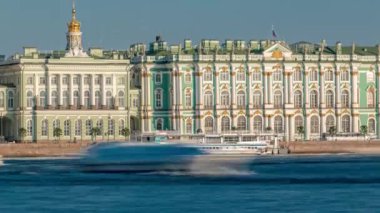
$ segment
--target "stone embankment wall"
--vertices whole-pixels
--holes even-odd
[[[380,141],[372,141],[368,142],[360,141],[336,141],[330,142],[322,141],[320,142],[291,142],[288,144],[289,148],[291,154],[310,154],[345,153],[369,154],[380,154]],[[285,145],[287,144],[282,144]]]

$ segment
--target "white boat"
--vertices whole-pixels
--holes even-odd
[[[267,142],[263,141],[248,141],[244,142],[231,143],[217,144],[194,144],[194,146],[205,152],[209,154],[242,154],[257,155],[266,154],[270,150],[270,146]]]

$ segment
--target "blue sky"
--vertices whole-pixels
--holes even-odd
[[[380,42],[380,28],[378,10],[380,6],[380,1],[370,0],[353,1],[349,0],[265,0],[259,1],[247,0],[106,0],[77,0],[77,6],[78,18],[81,22],[85,48],[92,47],[102,47],[108,49],[127,49],[131,43],[152,41],[156,34],[161,34],[165,40],[171,43],[182,43],[184,38],[191,38],[195,44],[204,38],[210,38],[222,40],[229,39],[262,39],[271,37],[271,25],[275,25],[278,36],[290,43],[303,40],[314,42],[318,42],[322,39],[326,39],[329,45],[335,44],[338,40],[349,46],[353,41],[360,45],[374,45]],[[34,46],[42,50],[51,50],[64,49],[66,41],[65,34],[67,30],[66,24],[69,20],[71,15],[71,0],[0,0],[0,19],[1,23],[0,40],[0,54],[10,55],[16,52],[20,52],[23,46]]]

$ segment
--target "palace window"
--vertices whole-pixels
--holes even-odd
[[[277,108],[281,108],[283,104],[282,95],[283,94],[279,91],[276,91],[274,94],[274,107]]]
[[[52,76],[51,79],[51,83],[52,85],[56,85],[58,81],[57,76]]]
[[[97,77],[96,75],[94,81],[95,85],[100,85],[101,83],[101,76],[97,75]]]
[[[253,128],[254,132],[258,132],[258,133],[262,132],[263,127],[262,122],[262,117],[260,116],[255,116],[253,122]]]
[[[303,103],[302,98],[303,100],[302,92],[298,90],[296,92],[295,90],[294,97],[294,102],[295,108],[302,108]]]
[[[42,119],[41,126],[41,136],[47,136],[48,134],[48,120],[44,119],[43,121]]]
[[[61,129],[60,128],[60,120],[56,119],[54,120],[53,121],[53,130],[57,128]]]
[[[73,94],[73,106],[78,108],[79,107],[80,107],[79,95],[79,91],[74,91]]]
[[[34,98],[33,93],[32,91],[28,91],[27,94],[27,107],[31,108],[29,107],[34,107]]]
[[[104,124],[103,126],[103,120],[101,119],[96,122],[96,126],[99,130],[98,134],[96,135],[102,135],[103,133],[104,127],[103,129]]]
[[[296,68],[294,72],[293,79],[293,80],[298,82],[301,81],[302,81],[302,72],[300,68]]]
[[[112,93],[109,91],[107,91],[106,96],[106,104],[108,108],[112,108],[113,106],[113,100]]]
[[[63,91],[62,101],[62,105],[65,107],[68,107],[69,105],[69,93],[66,89],[66,91]]]
[[[118,84],[121,85],[125,84],[125,78],[123,77],[119,77],[118,80]]]
[[[41,107],[45,107],[47,105],[46,100],[46,92],[44,91],[40,91],[40,95],[39,100],[40,98],[39,102],[40,100],[39,104]]]
[[[192,101],[191,98],[192,100],[191,96],[191,92],[187,92],[185,95],[185,107],[191,107],[192,105]]]
[[[65,120],[64,123],[64,136],[70,136],[70,120]]]
[[[229,94],[227,91],[223,91],[221,95],[221,105],[225,106],[229,106],[230,105],[230,101]]]
[[[82,132],[82,121],[80,120],[76,120],[75,123],[75,136],[81,136]]]
[[[95,94],[95,106],[98,108],[102,107],[101,106],[101,95],[100,91],[96,91]]]
[[[45,85],[46,84],[46,80],[45,77],[40,77],[39,80],[39,84],[41,85]]]
[[[283,120],[281,116],[276,116],[274,119],[274,132],[277,133],[282,133],[283,131]]]
[[[162,91],[161,89],[157,89],[155,93],[155,104],[156,108],[162,108]]]
[[[213,118],[210,116],[209,116],[205,118],[205,133],[213,133]]]
[[[33,85],[33,77],[28,77],[27,80],[27,85]]]
[[[163,120],[161,119],[157,119],[156,122],[156,130],[163,130]]]
[[[348,115],[344,115],[342,118],[342,132],[346,133],[350,132],[350,117]]]
[[[118,103],[119,107],[125,107],[125,95],[123,91],[119,91],[118,96]]]
[[[86,122],[86,133],[85,131],[86,136],[90,136],[92,132],[92,120],[86,120],[85,124]]]
[[[311,123],[311,130],[310,130],[312,134],[316,134],[319,133],[319,127],[320,129],[319,120],[318,116],[312,116],[310,121]]]
[[[27,129],[26,134],[28,136],[33,136],[33,121],[31,120],[27,120],[26,125],[26,131]]]
[[[134,97],[132,100],[132,106],[135,108],[139,107],[139,98],[138,97]]]
[[[349,71],[345,70],[341,72],[341,81],[349,81]]]
[[[8,94],[8,108],[13,108],[14,106],[14,93],[11,91],[9,91]]]
[[[303,119],[302,116],[299,116],[295,117],[295,129],[297,134],[297,128],[299,127],[303,127],[304,125]]]
[[[240,109],[241,108],[246,106],[246,99],[245,92],[243,91],[239,91],[237,95],[237,105]]]
[[[192,132],[192,120],[190,119],[189,118],[186,122],[186,132],[187,134],[191,134]]]
[[[156,73],[155,76],[155,83],[157,84],[161,84],[162,82],[162,74],[160,73]]]
[[[237,122],[237,130],[246,130],[247,128],[246,122],[246,118],[243,116],[239,116]]]
[[[251,79],[255,82],[261,81],[261,72],[257,71],[255,71],[252,73],[253,79]]]
[[[125,128],[125,121],[122,119],[120,119],[119,122],[119,135],[123,135],[123,132]]]
[[[371,118],[368,120],[368,133],[372,134],[375,133],[376,133],[376,126],[375,119]]]
[[[333,71],[329,69],[326,73],[325,71],[325,81],[330,81],[328,82],[334,81],[334,72]]]
[[[310,81],[314,82],[318,81],[318,71],[313,69],[310,73]]]
[[[372,88],[368,90],[367,93],[367,107],[370,108],[374,108],[375,106],[375,94],[373,89]]]
[[[273,72],[273,81],[282,81],[282,74],[281,70],[277,70]]]
[[[85,76],[84,79],[84,84],[86,85],[90,85],[91,79],[90,81],[90,76]]]
[[[51,96],[51,105],[54,107],[58,106],[58,92],[56,91],[52,91]]]
[[[230,118],[226,116],[224,116],[225,117],[222,117],[221,121],[222,123],[222,127],[221,125],[222,129],[221,127],[222,132],[225,132],[230,130]]]
[[[213,77],[213,75],[211,71],[205,71],[204,74],[204,81],[208,81],[206,82],[212,81]]]
[[[113,119],[109,119],[108,122],[108,135],[114,135],[115,133],[115,121]]]
[[[244,71],[241,71],[237,72],[237,81],[242,82],[246,81],[245,80],[245,72]]]
[[[111,77],[107,77],[106,80],[106,85],[112,85],[112,78]]]
[[[328,117],[327,115],[326,122],[326,129],[328,133],[330,129],[334,127],[335,127],[335,120],[333,115],[329,115]]]
[[[5,96],[4,92],[0,92],[0,107],[4,107],[5,103],[4,105],[5,101],[3,100],[5,100]]]
[[[318,95],[317,91],[314,90],[310,92],[310,107],[313,108],[318,108]]]
[[[260,108],[262,106],[261,97],[261,92],[257,91],[255,91],[253,95],[253,107],[256,108]]]
[[[341,97],[341,101],[342,107],[346,107],[345,108],[349,107],[350,103],[350,101],[349,92],[347,90],[343,90],[345,91],[342,91]]]
[[[333,108],[334,106],[334,95],[332,91],[330,90],[329,89],[326,93],[326,107],[329,108]]]
[[[187,73],[185,76],[185,82],[187,83],[191,83],[192,77],[190,73]]]
[[[84,106],[87,108],[91,107],[90,106],[90,92],[89,91],[85,91],[84,94]]]
[[[204,95],[204,105],[206,108],[210,108],[213,107],[213,96],[212,92],[208,91],[206,91]]]
[[[229,81],[229,72],[225,71],[221,71],[223,72],[220,72],[220,80],[223,81]]]
[[[80,83],[80,77],[78,76],[74,76],[73,79],[73,84],[75,85],[79,85]]]
[[[64,76],[62,79],[62,84],[64,85],[68,85],[69,83],[69,77],[68,76]]]

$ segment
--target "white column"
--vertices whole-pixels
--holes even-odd
[[[147,90],[146,95],[147,93],[146,97],[147,101],[146,99],[147,107],[149,109],[151,109],[151,95],[152,95],[150,90],[151,86],[150,87],[151,81],[151,73],[148,72],[146,78],[147,85],[146,86]]]
[[[46,96],[47,100],[46,102],[49,107],[51,104],[51,81],[49,73],[46,77]]]
[[[294,141],[295,131],[294,125],[295,126],[294,116],[290,116],[289,122],[289,126],[290,130],[289,128],[290,141]]]
[[[289,116],[287,115],[283,116],[285,117],[284,127],[285,139],[287,141],[289,141],[290,137],[290,133],[289,129],[290,131],[289,124]]]
[[[237,101],[236,98],[236,93],[237,95],[236,86],[236,72],[233,70],[230,71],[231,75],[230,77],[232,78],[232,94],[230,94],[231,99],[231,103],[234,109],[236,106]]]
[[[293,85],[293,79],[292,72],[289,76],[289,103],[291,104],[295,103],[294,102],[293,98],[294,100]]]
[[[95,75],[90,75],[91,84],[90,88],[91,102],[90,106],[91,104],[92,106],[95,105]]]
[[[305,72],[304,74],[305,82],[304,86],[305,88],[304,90],[306,94],[304,94],[306,98],[305,104],[306,108],[310,108],[309,103],[310,103],[309,92],[309,77],[308,72]]]
[[[355,108],[359,106],[357,106],[358,102],[358,73],[356,71],[352,70],[352,79],[353,100],[352,102]]]
[[[352,116],[353,120],[352,118],[353,122],[352,120],[353,124],[353,131],[354,133],[358,133],[359,131],[359,119],[358,115],[355,114]]]
[[[269,104],[273,104],[274,103],[273,96],[273,89],[272,91],[273,83],[273,78],[272,80],[273,76],[272,73],[269,73],[268,80],[268,90]]]
[[[309,140],[310,138],[310,117],[308,114],[306,117],[306,131],[305,129],[306,140]]]
[[[106,105],[106,90],[105,86],[106,76],[104,75],[100,75],[101,85],[101,105],[104,106]]]
[[[320,102],[323,108],[325,107],[325,98],[326,100],[325,95],[325,76],[323,72],[320,72],[320,78],[321,82],[320,87],[320,94],[321,92],[320,98],[321,96]]]
[[[69,106],[73,106],[73,91],[74,93],[73,88],[73,77],[71,76],[74,76],[70,74],[69,76],[68,74],[69,88],[68,90],[69,94]],[[71,126],[73,126],[72,124]]]
[[[213,85],[214,88],[215,86],[216,92],[216,105],[219,106],[220,104],[220,92],[219,88],[220,84],[220,78],[219,73],[216,69],[215,72],[216,73],[214,77],[217,79],[215,79],[216,85]]]
[[[340,93],[341,95],[340,88],[340,73],[336,70],[335,74],[336,90],[335,96],[336,100],[337,107],[341,108],[340,107],[341,100],[340,97]]]
[[[80,98],[80,105],[83,106],[84,106],[84,76],[86,75],[80,74],[82,75],[78,75],[79,81]]]
[[[62,98],[63,94],[62,87],[62,75],[61,74],[57,75],[58,79],[57,78],[58,83],[57,81],[58,85],[58,106],[59,106],[63,105],[63,101]]]
[[[198,90],[199,88],[199,100],[198,104],[200,104],[201,109],[204,103],[202,102],[204,101],[203,96],[204,92],[203,91],[203,74],[201,73],[200,72],[198,77],[199,81],[199,85]]]
[[[284,92],[283,90],[284,97],[285,101],[284,99],[285,104],[288,104],[289,102],[289,92],[288,94],[289,88],[289,82],[288,77],[289,77],[288,73],[283,72],[284,76],[283,74],[284,81],[285,79]]]

